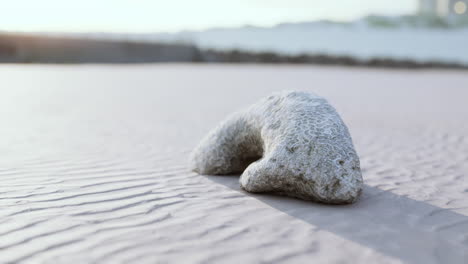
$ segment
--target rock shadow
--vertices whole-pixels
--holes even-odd
[[[214,182],[223,185],[257,199],[270,206],[304,222],[325,230],[391,257],[397,258],[406,263],[416,264],[425,263],[468,263],[468,216],[464,215],[423,202],[367,185],[364,186],[363,194],[357,203],[349,205],[328,205],[268,194],[253,194],[243,191],[239,185],[239,177],[231,176],[203,176]]]

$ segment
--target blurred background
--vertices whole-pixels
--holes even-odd
[[[52,0],[33,1],[29,0],[0,1],[0,62],[17,63],[137,63],[160,62],[222,62],[335,64],[398,67],[450,67],[463,68],[468,66],[468,0],[345,0],[335,1],[315,0],[201,0],[197,1],[177,0],[169,1],[131,0],[90,0],[74,1]]]

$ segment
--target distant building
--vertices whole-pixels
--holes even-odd
[[[468,0],[419,0],[419,13],[429,15],[436,15],[442,17],[447,17],[468,16]]]

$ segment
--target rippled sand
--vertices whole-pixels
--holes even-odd
[[[130,66],[36,66],[2,65],[0,71],[0,263],[262,263],[468,263],[468,73],[453,71],[405,71],[289,66],[156,65]],[[336,107],[349,127],[361,160],[365,186],[362,199],[354,205],[330,206],[270,195],[252,195],[239,190],[237,176],[199,176],[187,170],[186,163],[188,153],[208,131],[228,114],[274,91],[286,89],[309,90],[324,96]]]

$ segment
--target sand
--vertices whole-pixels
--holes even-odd
[[[468,263],[468,73],[459,71],[414,71],[302,66],[274,66],[180,65],[165,64],[130,66],[36,66],[4,65],[0,67],[0,263],[412,263]],[[354,205],[331,206],[271,195],[248,194],[239,189],[238,176],[200,176],[187,170],[187,155],[207,132],[230,113],[254,102],[271,92],[285,89],[313,91],[328,98],[348,125],[361,161],[365,186],[362,198]]]

